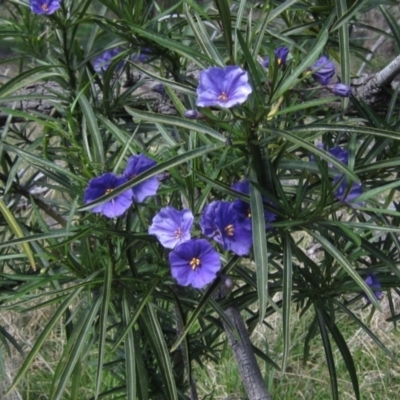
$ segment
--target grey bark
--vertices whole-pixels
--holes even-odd
[[[388,95],[387,90],[391,85],[395,78],[400,72],[400,56],[398,56],[378,73],[371,75],[364,75],[361,77],[352,81],[353,94],[358,98],[361,99],[369,105],[372,106],[376,104],[387,102]]]
[[[222,320],[222,322],[229,344],[232,349],[238,368],[239,373],[247,394],[249,400],[273,400],[268,391],[263,378],[253,350],[248,331],[238,308],[234,306],[227,308],[224,312],[229,322]],[[217,299],[225,298],[231,289],[232,285],[232,281],[225,276],[221,276],[222,283],[213,297]]]
[[[229,344],[233,351],[238,367],[240,376],[245,388],[249,400],[271,400],[272,398],[268,392],[253,351],[248,332],[241,315],[237,307],[230,307],[225,310],[225,314],[232,325],[233,329],[224,321],[222,321],[228,340]]]

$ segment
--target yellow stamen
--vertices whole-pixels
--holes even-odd
[[[227,226],[224,229],[224,230],[228,236],[233,236],[234,234],[234,226],[231,224]]]
[[[226,92],[223,92],[218,96],[218,100],[220,100],[224,102],[228,101],[228,96]]]
[[[193,257],[189,264],[190,264],[191,267],[194,272],[198,267],[200,267],[201,262],[199,258]]]
[[[112,192],[114,190],[112,188],[108,188],[108,190],[107,188],[105,194],[108,194]]]

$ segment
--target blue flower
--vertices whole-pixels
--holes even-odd
[[[149,234],[155,235],[162,245],[166,248],[172,249],[182,243],[191,239],[190,231],[192,227],[194,219],[192,212],[190,210],[186,209],[179,211],[172,207],[166,207],[158,211],[160,212],[153,217],[152,224],[148,229]]]
[[[337,175],[332,182],[335,187],[341,179],[341,181],[334,194],[337,199],[343,202],[349,203],[354,201],[358,197],[362,194],[362,185],[359,183],[352,183],[351,187],[348,188],[346,176],[342,175]]]
[[[349,97],[351,94],[351,87],[342,83],[337,83],[326,87],[334,94],[341,97]]]
[[[313,72],[312,77],[319,83],[324,86],[328,84],[330,80],[335,74],[335,65],[325,56],[321,56],[312,66],[311,68]]]
[[[32,12],[36,14],[45,15],[50,15],[57,11],[61,6],[61,0],[30,0],[30,7]]]
[[[199,86],[197,88],[197,93],[198,97],[196,105],[200,107],[205,107],[218,106],[224,108],[230,108],[236,105],[244,103],[252,91],[249,81],[248,73],[237,66],[228,66],[224,68],[212,67],[203,71],[200,74]]]
[[[245,219],[246,218],[251,218],[251,211],[249,203],[240,199],[238,199],[233,202],[233,206],[236,210],[241,218]],[[250,194],[250,182],[246,179],[232,185],[232,189],[237,191],[246,195]],[[272,228],[270,224],[276,220],[276,215],[272,211],[264,210],[264,217],[266,222],[266,226],[268,229]],[[267,199],[263,198],[263,201],[270,203]]]
[[[282,47],[279,47],[274,50],[274,54],[276,58],[277,62],[279,66],[285,66],[286,64],[287,57],[289,53],[289,48],[285,46],[280,46]]]
[[[349,154],[347,150],[343,149],[340,147],[336,147],[328,150],[330,154],[336,158],[339,161],[348,166],[348,162]]]
[[[84,200],[85,204],[92,202],[104,195],[110,193],[119,186],[125,183],[126,179],[111,173],[106,173],[101,176],[91,179],[86,189],[85,188]],[[123,214],[132,204],[132,190],[128,189],[114,198],[94,207],[91,211],[96,213],[100,213],[109,218],[117,217]]]
[[[379,281],[374,273],[369,273],[371,274],[368,274],[364,282],[371,288],[377,300],[381,300],[382,295],[383,293],[381,289],[381,285]],[[366,294],[367,293],[363,293],[363,295],[366,299],[368,304],[372,301],[371,300]]]
[[[274,51],[275,58],[278,65],[279,66],[285,66],[286,64],[287,57],[289,53],[289,48],[285,46],[277,47]],[[270,63],[270,58],[267,54],[262,62],[262,66],[266,68],[268,68]]]
[[[138,155],[132,156],[128,159],[127,165],[123,173],[123,177],[127,180],[131,180],[132,179],[156,165],[155,161],[142,154]],[[152,196],[156,194],[160,183],[157,176],[146,179],[144,182],[135,185],[132,189],[133,195],[133,202],[139,203],[143,202],[146,197]]]
[[[117,48],[105,51],[102,55],[95,59],[93,66],[94,70],[98,73],[100,73],[104,72],[108,69],[112,62],[112,60],[115,56],[119,54],[119,50]]]
[[[266,55],[262,62],[262,66],[266,68],[268,68],[270,63],[270,59],[269,55]]]
[[[200,226],[204,235],[213,239],[222,246],[225,250],[229,250],[240,256],[249,254],[253,242],[252,237],[251,221],[248,218],[244,219],[241,218],[233,206],[233,203],[222,201],[214,201],[205,207],[200,222]]]
[[[153,52],[152,51],[149,47],[144,47],[138,54],[134,54],[131,56],[131,60],[135,62],[139,62],[144,63],[148,61],[152,55]]]
[[[196,110],[189,109],[184,112],[184,117],[188,118],[189,119],[200,119],[204,118],[204,115]]]
[[[169,259],[172,275],[176,280],[179,285],[184,286],[190,285],[200,289],[213,281],[216,277],[217,273],[221,268],[221,261],[218,253],[207,240],[201,239],[191,239],[177,246],[169,255]]]

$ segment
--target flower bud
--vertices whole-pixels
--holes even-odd
[[[342,83],[337,83],[329,86],[329,90],[334,94],[341,97],[349,97],[351,94],[351,87]]]
[[[186,110],[184,113],[184,117],[188,118],[189,119],[201,119],[205,116],[196,110],[189,109],[191,110]]]

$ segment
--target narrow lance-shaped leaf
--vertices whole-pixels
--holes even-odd
[[[262,323],[265,313],[267,304],[268,292],[268,260],[267,243],[266,239],[264,210],[262,198],[260,193],[254,185],[250,185],[250,200],[251,210],[252,226],[253,244],[254,258],[256,266],[257,278],[257,290],[259,302],[259,322]],[[250,177],[252,181],[255,181],[256,177],[255,173],[252,173]]]
[[[14,390],[25,374],[30,367],[36,356],[41,349],[44,343],[54,328],[59,322],[60,318],[62,318],[66,309],[70,305],[83,289],[83,286],[74,290],[68,298],[64,300],[45,327],[44,329],[35,342],[29,354],[20,368],[11,386],[5,394],[5,396],[13,390]]]
[[[327,331],[324,317],[321,309],[317,308],[315,304],[315,309],[319,326],[321,337],[323,344],[324,350],[330,376],[331,388],[333,400],[339,400],[338,384],[336,370],[331,346],[329,336]]]
[[[99,342],[97,362],[97,370],[95,392],[95,398],[99,395],[101,388],[102,377],[105,352],[105,345],[107,333],[108,313],[108,308],[110,303],[111,293],[111,288],[113,273],[113,266],[111,262],[105,267],[104,276],[104,282],[102,292],[102,300],[100,316],[99,333]]]
[[[372,290],[364,281],[361,277],[355,270],[344,255],[330,242],[324,237],[314,231],[307,229],[306,231],[317,241],[321,244],[324,249],[343,267],[348,274],[359,286],[361,290],[363,290],[377,309],[381,311],[381,307]]]
[[[125,355],[126,375],[125,377],[127,393],[127,400],[136,400],[136,379],[135,356],[135,350],[133,330],[134,328],[132,325],[125,337]],[[122,305],[123,319],[125,327],[127,326],[130,318],[129,306],[129,302],[128,298],[125,293],[122,300]]]
[[[28,243],[24,240],[25,236],[22,231],[22,230],[14,216],[8,208],[2,199],[0,197],[0,211],[3,215],[9,227],[16,237],[21,239],[20,245],[21,245],[23,251],[28,259],[31,266],[34,271],[36,270],[36,265],[33,253]],[[7,247],[10,242],[6,243]]]
[[[292,300],[292,260],[291,241],[291,237],[289,232],[285,232],[283,236],[283,289],[282,287],[283,295],[283,304],[282,308],[283,326],[283,346],[282,369],[284,371],[286,370],[287,362],[289,354],[290,348],[290,323]]]

